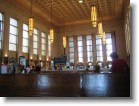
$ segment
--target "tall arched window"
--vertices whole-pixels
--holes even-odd
[[[43,32],[41,32],[41,45],[42,53],[41,53],[44,57],[46,54],[46,34]]]
[[[83,62],[83,45],[82,36],[78,36],[77,39],[78,52],[78,62]]]
[[[74,41],[73,37],[69,37],[68,41],[69,39],[69,61],[72,63],[74,63]]]
[[[23,25],[23,40],[22,45],[23,43],[22,47],[23,45],[22,50],[24,53],[28,53],[29,39],[28,29],[28,25],[24,24]]]
[[[9,31],[10,29],[9,34],[9,50],[13,51],[17,51],[17,46],[18,40],[17,42],[18,28],[18,23],[16,19],[12,18],[10,18],[10,27]]]
[[[38,31],[39,30],[35,29],[33,31],[34,36],[33,34],[33,54],[38,54]]]
[[[3,15],[4,14],[0,13],[0,49],[2,49],[2,42],[4,29],[4,20]]]

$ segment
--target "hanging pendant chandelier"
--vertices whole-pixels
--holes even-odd
[[[52,7],[53,3],[51,3],[51,23],[50,36],[50,42],[53,43],[54,39],[54,29],[52,27]]]
[[[103,44],[106,44],[105,31],[103,34],[102,40]]]
[[[98,34],[101,39],[103,36],[103,29],[102,22],[99,22],[98,25]]]
[[[65,49],[66,47],[66,37],[63,37],[63,45]]]
[[[96,27],[97,25],[97,13],[96,8],[97,7],[93,6],[91,8],[91,20],[93,27]]]
[[[31,15],[29,19],[29,35],[32,36],[33,32],[34,18],[33,20],[32,13],[32,0],[31,1]]]
[[[50,29],[50,42],[53,43],[54,37],[54,30],[52,29]]]
[[[66,39],[65,34],[66,36],[65,31],[65,21],[63,16],[64,29],[63,27],[64,32],[63,41],[63,47],[66,48]]]
[[[33,17],[30,17],[29,20],[29,35],[32,36],[33,32]]]

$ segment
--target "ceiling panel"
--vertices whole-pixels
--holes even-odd
[[[53,2],[52,9],[52,17],[53,21],[60,25],[64,23],[68,24],[73,23],[88,22],[90,21],[91,11],[91,7],[92,5],[96,5],[97,7],[98,15],[103,18],[104,22],[106,20],[110,20],[115,19],[121,17],[122,13],[123,0],[83,0],[83,3],[81,4],[77,1],[79,0],[33,0],[33,8],[35,8],[39,9],[42,12],[38,13],[41,15],[45,15],[48,17],[45,19],[49,19],[50,22],[51,14],[51,5]],[[22,4],[23,6],[25,2],[29,4],[27,5],[30,6],[31,0],[24,0],[24,2],[21,1],[23,0],[17,0],[15,1],[22,2]],[[33,12],[35,12],[35,9],[34,10]],[[117,8],[119,9],[116,9]]]

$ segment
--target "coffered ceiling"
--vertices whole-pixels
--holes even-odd
[[[69,25],[82,23],[86,23],[90,22],[91,12],[91,7],[92,5],[96,5],[97,7],[98,12],[99,10],[99,15],[103,17],[103,21],[105,21],[114,20],[122,17],[123,8],[124,2],[124,0],[83,0],[83,3],[80,4],[78,1],[80,0],[33,0],[33,14],[39,14],[40,17],[44,17],[46,20],[50,22],[51,20],[51,3],[52,5],[52,18],[53,24],[58,25],[64,25],[62,24]],[[14,2],[19,4],[24,7],[27,6],[29,10],[31,5],[31,0],[11,0]]]

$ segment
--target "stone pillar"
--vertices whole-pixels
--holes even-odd
[[[76,66],[78,59],[78,53],[77,40],[77,36],[75,36],[73,37],[74,41],[74,63]]]
[[[8,54],[9,56],[9,30],[10,22],[10,18],[8,17],[10,17],[7,13],[4,18],[4,30],[3,43],[3,54],[2,52],[3,56],[1,57],[8,56],[9,58]],[[5,58],[2,58],[2,62],[4,59]]]
[[[103,44],[103,40],[102,42],[102,49],[103,53],[102,51],[103,55],[103,65],[106,66],[107,62],[106,64],[107,59],[106,48],[106,44]]]
[[[86,39],[86,35],[84,35],[82,36],[83,46],[83,59],[84,65],[86,65],[87,59],[87,48]]]
[[[19,62],[19,56],[22,56],[23,55],[22,52],[23,38],[23,23],[20,19],[18,22],[18,46],[17,44],[18,48],[17,46],[18,51],[16,52],[18,52],[18,56],[17,57]]]
[[[93,56],[93,65],[95,65],[97,60],[96,45],[96,36],[93,32],[92,37],[92,44]]]

